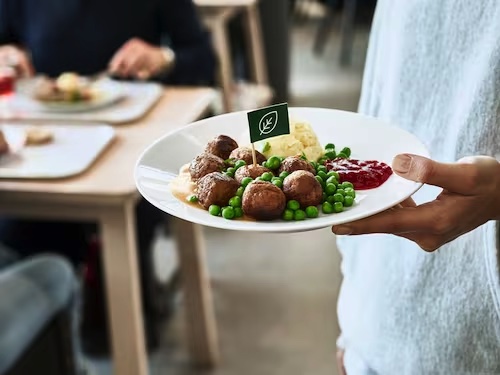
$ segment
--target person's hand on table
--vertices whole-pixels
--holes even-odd
[[[433,251],[445,244],[485,223],[490,220],[496,220],[500,218],[500,163],[494,158],[483,156],[468,157],[451,164],[439,163],[420,156],[410,155],[399,155],[394,159],[393,166],[395,173],[404,178],[411,180],[440,187],[444,189],[434,201],[417,206],[411,198],[393,208],[371,217],[354,222],[332,227],[334,233],[340,235],[355,235],[375,233],[387,233],[406,238],[413,241],[426,251]]]
[[[157,75],[171,68],[174,62],[174,54],[170,49],[152,45],[138,38],[133,38],[126,42],[114,55],[109,65],[109,70],[111,74],[125,78],[133,78],[145,80]]]
[[[14,68],[16,72],[19,77],[31,77],[34,73],[34,69],[32,65],[30,57],[26,51],[14,45],[4,45],[0,47],[0,66],[8,66]]]

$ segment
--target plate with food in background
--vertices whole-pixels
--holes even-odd
[[[121,84],[105,77],[93,79],[79,75],[75,73],[68,72],[62,74],[56,78],[51,78],[44,76],[39,76],[32,79],[19,80],[16,85],[16,91],[36,102],[40,110],[50,112],[67,113],[89,111],[94,110],[111,105],[124,98],[125,92]]]
[[[396,154],[407,153],[429,156],[427,149],[415,136],[383,120],[339,110],[315,108],[289,108],[287,114],[289,118],[289,131],[251,143],[252,125],[249,129],[249,113],[245,111],[221,115],[196,122],[164,136],[144,151],[135,166],[135,178],[138,189],[145,199],[158,208],[181,219],[206,226],[232,230],[270,232],[297,232],[318,229],[365,218],[397,205],[415,193],[422,184],[403,179],[393,173],[390,166]],[[257,131],[261,135],[267,132],[272,136],[276,110],[263,117]]]

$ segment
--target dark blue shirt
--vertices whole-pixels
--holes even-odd
[[[176,66],[164,80],[171,83],[184,84],[205,84],[214,82],[215,59],[209,37],[202,27],[196,13],[192,0],[0,0],[0,44],[15,43],[22,45],[31,52],[33,64],[37,72],[54,76],[66,71],[74,71],[84,75],[97,73],[106,69],[114,53],[130,39],[136,37],[155,45],[164,44],[165,39],[176,54]]]

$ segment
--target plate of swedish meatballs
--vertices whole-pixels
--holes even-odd
[[[139,158],[135,168],[135,180],[139,191],[146,200],[163,211],[184,220],[207,226],[231,230],[269,232],[297,232],[317,229],[361,219],[395,206],[415,193],[422,184],[406,180],[393,173],[391,166],[393,158],[399,153],[410,153],[426,156],[430,155],[424,144],[413,135],[383,120],[345,111],[316,108],[289,108],[290,133],[270,138],[251,144],[246,111],[221,115],[199,121],[166,135],[147,148]]]

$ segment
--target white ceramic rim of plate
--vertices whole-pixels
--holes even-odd
[[[329,226],[343,224],[358,220],[375,215],[392,207],[402,202],[417,192],[424,184],[415,182],[411,183],[413,188],[407,190],[404,196],[394,200],[388,205],[382,205],[378,208],[343,218],[342,213],[321,216],[315,219],[309,219],[301,221],[257,221],[229,220],[212,216],[201,208],[193,207],[186,203],[179,201],[182,205],[192,210],[203,211],[207,215],[186,215],[186,210],[181,211],[185,215],[179,215],[179,211],[171,210],[149,198],[139,182],[139,168],[146,168],[140,164],[144,158],[154,147],[165,139],[175,134],[184,132],[187,128],[196,127],[213,118],[199,120],[167,133],[158,139],[145,149],[138,158],[134,168],[134,177],[138,191],[149,203],[161,210],[180,219],[205,226],[229,230],[253,232],[268,232],[277,233],[310,231],[324,228]],[[355,116],[378,122],[377,126],[399,132],[413,138],[421,146],[423,151],[420,155],[429,157],[428,148],[414,135],[405,130],[390,124],[383,119],[352,112],[334,109],[309,107],[289,107],[291,118],[294,112],[307,111],[314,111],[337,112]],[[245,114],[250,111],[240,111],[214,116],[218,118],[234,116],[236,114]],[[393,173],[392,178],[403,179]],[[358,191],[358,197],[363,194]]]

